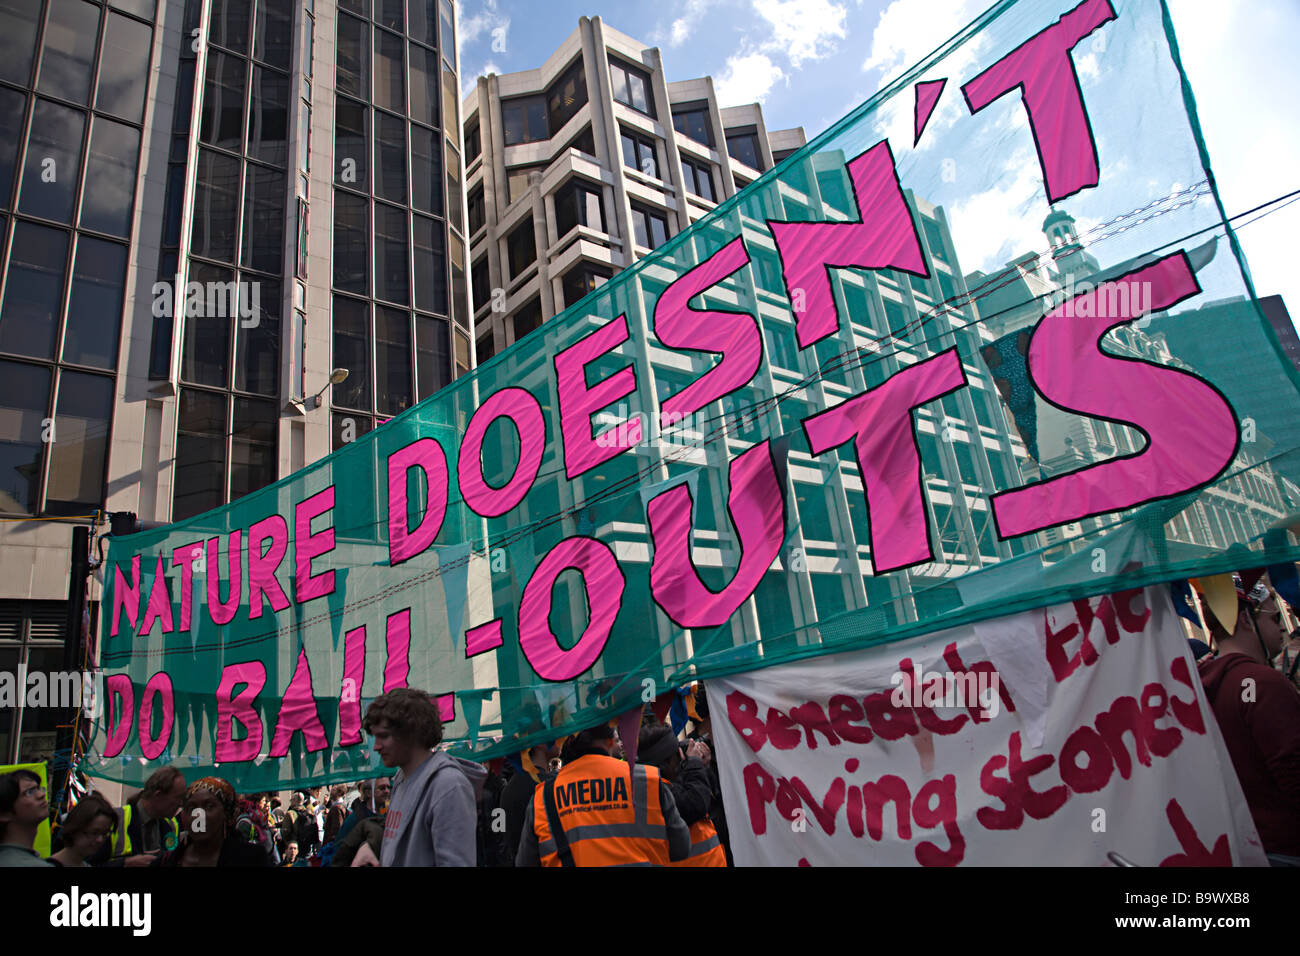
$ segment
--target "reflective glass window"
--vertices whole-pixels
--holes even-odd
[[[501,106],[504,138],[505,146],[543,140],[549,138],[545,99],[540,96],[515,99],[503,102]]]
[[[67,362],[109,369],[116,368],[127,260],[127,246],[83,235],[77,239],[63,346],[63,359]]]
[[[342,383],[331,388],[333,405],[347,408],[369,410],[371,406],[370,379],[371,375],[369,306],[365,302],[344,296],[335,295],[333,301],[332,319],[333,325],[333,356],[332,367],[349,369],[349,377]]]
[[[438,107],[439,88],[438,83],[439,71],[437,53],[412,44],[409,49],[410,61],[410,81],[411,97],[410,114],[412,119],[431,126],[439,126]]]
[[[230,497],[232,501],[273,483],[276,479],[278,464],[277,444],[278,416],[276,402],[235,396],[234,400],[231,433]]]
[[[55,515],[85,514],[102,505],[105,491],[105,469],[114,395],[114,382],[111,377],[65,370],[60,374],[54,426],[55,441],[51,442],[45,512]]]
[[[412,355],[411,345],[410,316],[407,312],[378,306],[375,318],[376,350],[376,408],[382,414],[397,414],[413,404],[411,359]]]
[[[532,216],[514,229],[507,238],[508,260],[511,280],[517,277],[536,260],[536,250]]]
[[[413,222],[414,244],[414,265],[415,304],[417,309],[446,315],[448,307],[446,277],[446,258],[444,244],[444,231],[440,222],[416,215]]]
[[[406,203],[406,121],[381,111],[376,111],[375,162],[375,196],[395,202]]]
[[[110,11],[101,55],[95,105],[97,109],[137,123],[141,121],[149,73],[148,68],[151,53],[152,31],[149,25]]]
[[[85,116],[84,112],[37,99],[32,121],[25,160],[19,207],[24,213],[65,223],[71,223],[78,175],[80,170]]]
[[[546,92],[549,128],[557,134],[564,126],[588,101],[584,64],[580,56]]]
[[[110,5],[118,9],[123,10],[150,21],[154,20],[155,10],[154,0],[109,0]]]
[[[200,140],[204,143],[221,147],[236,152],[240,151],[243,143],[243,122],[245,106],[246,65],[244,60],[213,49],[208,55],[200,127]]]
[[[183,387],[180,394],[177,417],[177,440],[174,475],[175,480],[172,519],[177,522],[225,504],[227,408],[225,396]]]
[[[91,85],[91,74],[101,8],[83,0],[50,0],[49,12],[46,23],[37,89],[41,92],[82,104],[86,104]]]
[[[13,237],[3,302],[0,306],[0,351],[48,359],[52,358],[61,309],[68,245],[68,232],[24,222],[15,222],[13,228]]]
[[[27,98],[23,93],[5,88],[0,88],[0,208],[8,208],[10,204],[14,179],[17,167],[24,113]],[[0,22],[0,30],[4,24]]]
[[[280,274],[283,259],[286,177],[285,172],[249,163],[246,168],[242,265],[262,271]]]
[[[404,23],[403,0],[373,0],[373,17],[375,22],[385,27],[399,32],[404,30]]]
[[[636,170],[648,176],[659,179],[657,156],[654,140],[624,129],[621,133],[621,148],[624,166]]]
[[[248,52],[251,0],[212,0],[207,41],[246,56]]]
[[[83,227],[123,237],[130,235],[140,136],[138,129],[101,117],[94,117],[79,221]]]
[[[609,65],[614,99],[650,116],[654,116],[649,74],[615,60],[611,60]]]
[[[412,204],[416,209],[438,215],[443,215],[443,180],[441,172],[440,137],[435,131],[412,125],[411,130],[412,170]]]
[[[445,141],[446,193],[447,219],[458,230],[463,230],[463,193],[461,183],[461,173],[459,156],[452,146],[450,141]]]
[[[369,26],[362,21],[345,14],[340,14],[338,23],[337,68],[337,92],[353,95],[368,101],[370,97],[369,66]]]
[[[350,185],[365,191],[369,189],[366,129],[369,111],[361,104],[353,100],[340,96],[336,98],[335,125],[335,182]]]
[[[423,400],[450,382],[450,361],[449,326],[446,320],[423,316],[416,316],[417,352],[416,356],[419,393],[419,399]]]
[[[459,89],[456,75],[444,62],[442,73],[443,103],[443,114],[445,126],[449,131],[459,129]]]
[[[454,14],[451,4],[448,0],[440,0],[441,22],[441,47],[448,57],[454,57],[457,48],[456,44]]]
[[[193,254],[225,262],[234,263],[238,197],[240,181],[241,163],[238,159],[210,150],[200,148],[198,159],[190,250]]]
[[[253,55],[255,59],[265,62],[287,72],[290,68],[292,51],[292,16],[293,4],[287,0],[259,0],[256,11],[253,41]]]
[[[241,298],[232,270],[191,260],[186,281],[184,300],[184,333],[182,350],[181,377],[186,382],[228,389],[232,325],[239,315]]]
[[[407,225],[407,214],[405,210],[382,203],[376,203],[374,249],[375,256],[376,298],[402,304],[409,304],[409,279]]]
[[[249,126],[248,155],[254,158],[278,166],[286,166],[288,159],[288,129],[289,81],[287,76],[259,66],[254,66],[252,74],[252,91]]]
[[[50,370],[44,367],[0,360],[0,415],[6,423],[0,434],[0,512],[12,514],[34,514],[38,506],[41,465],[45,443],[42,439],[48,412],[50,389]]]
[[[41,0],[0,0],[0,37],[4,47],[0,54],[0,79],[24,86],[30,82],[36,42],[36,34],[41,12]]]
[[[432,47],[437,47],[437,23],[436,0],[407,0],[407,13],[408,35],[413,39]]]
[[[557,236],[562,237],[579,224],[600,231],[604,231],[603,213],[599,189],[575,178],[561,188],[555,195],[555,205]]]
[[[399,113],[405,114],[404,87],[404,43],[399,37],[382,30],[376,30],[374,100],[375,105]]]
[[[367,262],[370,248],[368,202],[364,198],[336,189],[334,200],[334,235],[333,244],[334,266],[334,286],[339,289],[364,295],[369,295]]]
[[[699,143],[712,147],[714,143],[711,126],[707,109],[690,109],[673,112],[673,124],[676,131]]]

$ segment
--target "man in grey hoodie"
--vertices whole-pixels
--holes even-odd
[[[425,692],[403,687],[376,698],[367,709],[363,725],[373,738],[372,746],[386,767],[399,767],[395,776],[379,854],[380,866],[476,866],[477,799],[488,773],[481,765],[432,750],[442,741],[442,726],[436,705]]]

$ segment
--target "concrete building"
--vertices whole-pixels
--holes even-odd
[[[0,519],[0,671],[56,669],[64,653],[72,524],[92,522],[97,512],[135,512],[142,521],[167,522],[192,517],[277,481],[410,406],[470,368],[472,323],[468,308],[454,3],[450,0],[107,0],[0,0]],[[43,756],[53,749],[56,710],[0,709],[0,763]],[[334,368],[349,370],[342,384],[328,385]],[[92,629],[100,585],[91,587]]]
[[[502,351],[623,268],[635,263],[807,142],[802,129],[767,131],[759,105],[719,109],[711,77],[669,83],[658,52],[608,26],[598,17],[582,17],[577,28],[540,68],[512,74],[484,76],[463,103],[472,282],[478,362]]]

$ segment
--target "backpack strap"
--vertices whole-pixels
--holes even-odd
[[[575,867],[570,844],[567,836],[560,822],[554,793],[555,785],[555,778],[551,777],[543,786],[544,807],[547,817],[548,827],[562,867]]]

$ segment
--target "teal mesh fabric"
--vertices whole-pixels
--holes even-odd
[[[1300,518],[1300,411],[1295,374],[1258,306],[1240,251],[1219,203],[1168,18],[1159,2],[1113,0],[1115,17],[1074,44],[1072,61],[1096,146],[1099,181],[1051,205],[1021,95],[1014,91],[972,114],[960,88],[1070,10],[1068,0],[1001,2],[930,58],[661,247],[482,366],[391,421],[282,481],[202,516],[110,543],[101,606],[100,662],[116,687],[87,759],[91,773],[137,783],[164,763],[229,778],[244,792],[361,777],[379,767],[355,721],[388,680],[428,690],[449,710],[445,736],[457,752],[483,760],[608,719],[684,682],[854,648],[1094,594],[1300,557],[1291,528]],[[1030,340],[1042,315],[1074,296],[1183,250],[1200,292],[1104,334],[1099,349],[1118,360],[1193,373],[1228,401],[1240,439],[1229,463],[1203,487],[1004,538],[993,515],[993,495],[1145,452],[1149,438],[1126,420],[1096,418],[1051,405],[1034,387]],[[875,569],[869,512],[852,443],[813,456],[801,421],[886,383],[911,366],[956,348],[966,385],[911,411],[931,558],[887,573]],[[886,269],[830,268],[838,331],[801,350],[783,262],[766,221],[854,222],[860,214],[845,164],[887,139],[929,275]],[[730,461],[769,440],[786,520],[778,556],[725,623],[685,629],[662,610],[652,590],[648,502],[679,483],[692,490],[694,562],[706,587],[721,592],[742,559],[728,503]],[[754,315],[762,334],[763,358],[747,383],[677,424],[662,426],[660,406],[720,362],[716,353],[667,348],[656,335],[655,306],[670,284],[741,236],[749,262],[692,300],[693,307]],[[517,506],[485,519],[466,506],[457,476],[461,442],[475,409],[505,387],[527,390],[542,412],[545,436],[537,476]],[[622,315],[629,337],[585,368],[589,388],[630,367],[637,387],[591,419],[595,435],[621,426],[633,446],[572,480],[566,477],[555,356]],[[591,539],[615,558],[624,586],[606,635],[591,617],[581,574],[561,572],[546,603],[525,609],[525,626],[546,618],[558,656],[600,651],[576,677],[548,680],[520,648],[521,596],[541,561],[566,539]],[[438,442],[449,471],[446,515],[434,543],[403,563],[390,565],[388,458],[421,438]],[[262,594],[250,603],[250,563],[274,563],[275,536],[250,542],[250,527],[281,515],[286,549],[274,575],[289,604],[278,612]],[[494,422],[483,439],[483,479],[499,489],[514,475],[523,446],[508,422]],[[300,503],[332,487],[334,505],[307,524],[311,535],[333,528],[334,547],[311,558],[308,581],[295,558],[311,542],[295,528]],[[408,531],[422,521],[427,486],[418,470],[407,472]],[[916,143],[918,81],[947,80]],[[192,601],[183,607],[184,557],[212,538],[217,558],[191,570]],[[409,611],[409,651],[390,653],[385,624]],[[500,646],[477,631],[468,656],[466,632],[500,619]],[[615,582],[607,573],[591,583],[602,609]],[[226,555],[239,530],[240,575],[233,575]],[[299,602],[322,578],[333,571],[333,590]],[[1195,440],[1177,451],[1195,461],[1209,452]],[[211,586],[232,610],[212,615]],[[1155,409],[1170,400],[1157,389],[1145,397]]]

